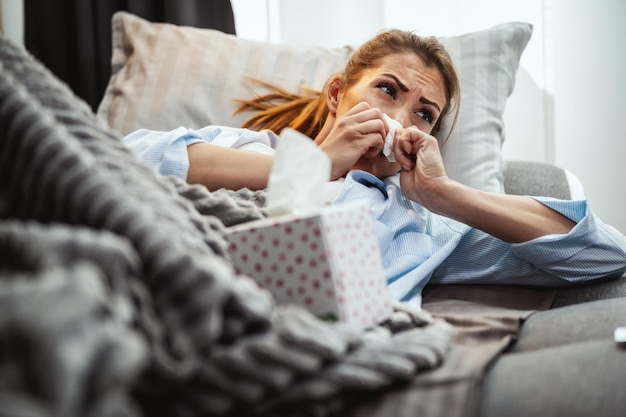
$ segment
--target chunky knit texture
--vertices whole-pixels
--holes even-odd
[[[224,227],[263,217],[264,194],[245,190],[212,192],[155,174],[127,150],[116,135],[96,119],[90,108],[23,49],[0,36],[0,346],[0,414],[8,415],[16,411],[37,416],[130,416],[299,415],[324,416],[338,414],[356,399],[410,380],[416,373],[439,366],[450,344],[451,327],[422,313],[400,308],[391,320],[367,331],[356,331],[338,323],[326,323],[297,306],[279,306],[248,277],[236,275],[228,259]]]

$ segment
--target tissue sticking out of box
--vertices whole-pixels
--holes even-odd
[[[267,211],[270,216],[274,216],[289,213],[296,213],[321,208],[324,204],[324,195],[322,191],[330,179],[331,169],[331,162],[329,157],[308,137],[293,129],[287,128],[281,132],[281,137],[277,144],[272,168],[269,177],[267,193]]]

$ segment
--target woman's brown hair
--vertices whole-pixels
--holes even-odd
[[[344,70],[340,75],[344,87],[350,87],[359,80],[364,70],[380,66],[383,59],[390,54],[412,52],[422,58],[427,66],[438,68],[444,80],[446,97],[446,104],[442,110],[442,114],[433,129],[433,134],[440,130],[444,116],[450,113],[455,107],[455,114],[452,126],[456,123],[460,93],[460,82],[452,60],[442,43],[434,37],[421,37],[413,32],[393,29],[380,33],[357,49],[351,56]],[[278,133],[285,127],[290,127],[312,138],[318,135],[328,115],[328,110],[325,94],[319,91],[304,88],[298,93],[291,93],[269,83],[258,81],[256,82],[269,90],[268,94],[261,95],[249,100],[240,100],[240,106],[235,113],[250,111],[255,112],[241,127],[259,130],[268,129]],[[326,85],[323,92],[329,87]]]

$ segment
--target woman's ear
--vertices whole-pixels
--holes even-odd
[[[337,110],[339,98],[340,91],[341,91],[342,82],[340,76],[336,75],[329,80],[327,91],[327,105],[330,112],[334,114]]]

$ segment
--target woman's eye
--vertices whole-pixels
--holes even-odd
[[[389,95],[393,98],[396,98],[396,89],[393,85],[386,83],[381,83],[376,86],[378,88],[385,93]]]
[[[422,110],[424,111],[420,111],[416,112],[416,114],[430,124],[431,123],[432,123],[434,119],[433,115],[430,111],[426,110]]]

